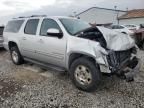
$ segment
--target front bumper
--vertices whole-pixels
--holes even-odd
[[[126,74],[126,76],[130,76],[127,74],[131,74],[131,75],[137,72],[138,70],[139,72],[139,67],[141,63],[140,64],[140,60],[136,57],[137,50],[136,52],[135,48],[132,48],[132,49],[124,51],[111,51],[110,49],[108,56],[107,54],[107,59],[109,66],[109,70],[111,70],[111,73],[116,74],[122,73],[123,74],[122,72],[126,72],[124,71],[126,68],[130,71],[132,71],[132,74],[131,72]]]
[[[130,80],[134,78],[140,70],[141,62],[136,56],[132,57],[130,58],[132,59],[126,59],[123,63],[119,64],[121,65],[117,68],[118,69],[111,73],[118,75],[119,76],[125,76],[126,79]]]

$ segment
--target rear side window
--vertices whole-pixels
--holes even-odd
[[[9,21],[5,29],[5,32],[8,32],[17,33],[20,29],[24,21],[25,20],[12,20],[14,21]]]
[[[24,29],[25,34],[30,34],[35,35],[37,30],[38,22],[39,24],[39,19],[30,19],[29,21],[28,19],[26,26],[25,27],[25,31]]]

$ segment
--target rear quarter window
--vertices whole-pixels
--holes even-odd
[[[10,32],[15,33],[19,32],[20,29],[24,21],[25,20],[12,20],[14,21],[9,21],[7,25],[6,24],[5,32]]]

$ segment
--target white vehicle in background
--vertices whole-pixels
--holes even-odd
[[[119,32],[130,35],[134,35],[134,31],[129,29],[129,28],[123,25],[111,25],[111,27],[109,27],[115,31]]]
[[[140,26],[132,24],[125,24],[127,25],[123,25],[130,30],[136,30],[140,29]]]

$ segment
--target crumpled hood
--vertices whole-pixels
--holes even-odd
[[[120,51],[129,49],[135,46],[135,43],[133,39],[128,35],[122,33],[116,32],[112,30],[108,29],[104,27],[97,27],[101,32],[103,35],[105,39],[107,44],[107,48],[115,51]]]

